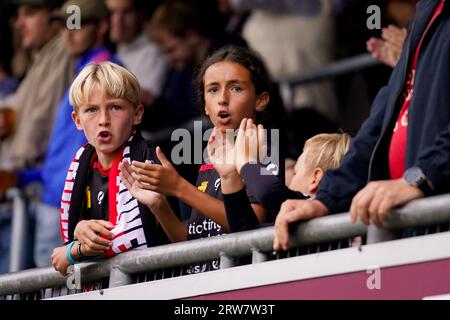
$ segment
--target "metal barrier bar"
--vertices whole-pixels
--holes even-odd
[[[355,72],[367,68],[377,66],[382,64],[373,58],[370,53],[362,54],[349,58],[344,59],[330,64],[297,77],[283,78],[278,80],[279,83],[287,83],[294,86],[297,85],[301,85],[326,79],[336,77],[341,75]]]
[[[13,202],[12,226],[11,231],[10,259],[9,266],[9,272],[16,272],[24,269],[25,263],[26,246],[28,242],[28,222],[26,202],[20,190],[15,188],[7,190],[7,198]]]
[[[268,227],[255,230],[202,239],[139,250],[135,250],[121,254],[109,259],[96,262],[84,263],[79,266],[83,283],[99,280],[112,276],[111,283],[128,283],[132,280],[128,275],[188,265],[201,262],[219,259],[221,255],[234,258],[252,254],[255,250],[263,253],[272,251],[274,228]],[[351,238],[355,236],[365,236],[368,228],[360,222],[352,224],[349,215],[346,213],[327,216],[315,219],[299,224],[291,236],[290,247],[296,247]],[[384,224],[388,230],[396,230],[409,227],[426,226],[450,222],[450,194],[412,201],[401,209],[391,211],[390,219]],[[66,279],[51,268],[29,270],[0,276],[0,296],[28,292],[65,285]]]

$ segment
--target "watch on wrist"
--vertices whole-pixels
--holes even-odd
[[[405,172],[403,176],[404,180],[410,185],[418,188],[423,192],[425,196],[430,196],[433,192],[433,190],[432,185],[423,172],[421,168],[417,167],[412,167],[405,171]]]

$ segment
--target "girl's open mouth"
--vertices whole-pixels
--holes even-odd
[[[225,111],[220,111],[218,114],[218,119],[220,123],[220,124],[225,125],[229,124],[231,121],[231,117],[229,113]]]

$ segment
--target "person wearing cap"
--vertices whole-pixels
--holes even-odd
[[[117,55],[127,68],[137,76],[141,86],[141,100],[146,108],[153,106],[154,98],[157,98],[161,92],[167,72],[167,65],[158,47],[149,37],[147,33],[144,29],[144,22],[148,15],[149,17],[160,1],[122,0],[106,0],[106,4],[110,12],[110,41],[117,45]]]
[[[38,267],[51,266],[50,258],[53,248],[62,245],[59,227],[59,219],[60,199],[64,189],[66,174],[74,154],[83,145],[87,142],[84,134],[76,128],[72,120],[72,107],[69,101],[69,87],[66,92],[58,107],[43,166],[41,172],[43,187],[41,202],[38,206],[38,211],[35,235],[34,262]],[[74,5],[80,8],[80,20],[81,24],[79,29],[73,29],[65,28],[63,36],[65,49],[68,54],[74,58],[76,62],[75,73],[77,74],[88,64],[92,62],[97,63],[105,61],[111,61],[118,64],[122,64],[105,45],[109,30],[109,13],[103,0],[67,0],[61,8],[51,16],[51,20],[68,21],[70,14],[68,8]]]
[[[10,135],[0,142],[0,169],[7,170],[16,170],[34,166],[42,159],[51,128],[48,120],[53,118],[54,111],[73,75],[73,65],[70,57],[64,49],[60,22],[54,21],[49,21],[52,11],[56,9],[61,5],[63,1],[51,0],[15,0],[14,2],[17,6],[17,18],[15,25],[20,36],[21,43],[24,48],[33,52],[32,64],[15,94],[3,101],[1,109],[12,109],[15,113],[15,121],[14,128]]]
[[[32,52],[32,62],[25,77],[14,94],[2,101],[0,118],[8,117],[14,120],[11,132],[0,140],[0,173],[2,177],[0,185],[0,214],[3,219],[11,219],[12,211],[3,197],[7,189],[13,186],[22,186],[23,178],[34,173],[27,170],[42,163],[51,129],[52,120],[57,106],[69,84],[73,74],[73,63],[71,58],[64,48],[61,22],[55,21],[50,21],[49,18],[54,10],[58,9],[63,3],[59,0],[13,0],[17,10],[17,16],[14,27],[17,28],[22,47]],[[4,252],[0,258],[5,261],[9,261],[9,253]],[[6,266],[0,272],[8,272]],[[22,267],[32,266],[31,264]],[[0,230],[1,234],[5,230]],[[10,117],[13,112],[14,116]],[[4,266],[8,264],[0,264]]]

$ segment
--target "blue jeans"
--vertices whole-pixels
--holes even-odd
[[[36,217],[36,223],[34,249],[34,261],[37,267],[46,267],[51,266],[51,255],[54,248],[64,245],[60,232],[60,208],[55,207],[42,203],[37,204]]]

